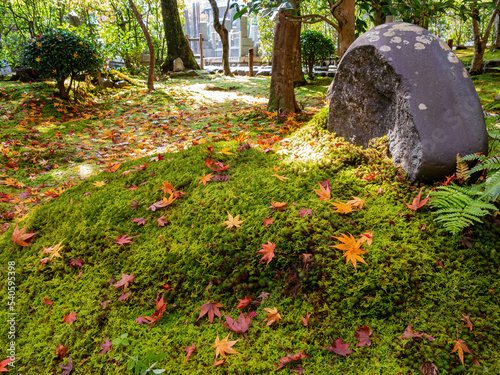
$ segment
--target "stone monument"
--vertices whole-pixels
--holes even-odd
[[[349,141],[366,147],[371,139],[387,135],[390,153],[396,165],[401,165],[408,174],[411,181],[440,179],[454,172],[457,154],[464,155],[478,152],[487,153],[487,133],[482,108],[473,84],[464,66],[446,43],[425,29],[412,24],[393,22],[375,27],[358,38],[344,54],[329,92],[330,104],[328,122],[328,129]]]

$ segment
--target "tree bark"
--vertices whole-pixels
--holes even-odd
[[[282,112],[295,113],[300,111],[294,92],[294,82],[298,74],[296,66],[301,66],[300,57],[300,35],[301,23],[288,20],[286,16],[294,12],[282,9],[278,12],[273,46],[272,69],[270,92],[270,96],[267,109],[270,111],[278,111]]]
[[[498,8],[500,7],[500,0],[496,0],[495,5],[496,9],[492,13],[483,35],[481,35],[477,19],[474,16],[472,19],[472,26],[474,38],[474,53],[470,71],[469,72],[470,75],[478,75],[483,73],[483,60],[484,54],[489,37],[495,18],[499,12]],[[472,11],[474,15],[479,16],[479,11],[477,7],[474,7]]]
[[[63,79],[57,81],[57,86],[59,90],[59,94],[62,99],[69,100],[69,90],[66,90],[65,83],[65,79]]]
[[[144,23],[141,15],[138,11],[135,5],[132,0],[129,0],[129,4],[142,30],[147,42],[149,53],[150,61],[147,84],[149,92],[150,91],[154,90],[154,81],[155,59],[155,53],[151,38],[149,33]]]
[[[336,8],[333,13],[338,23],[339,31],[339,55],[341,58],[351,44],[355,41],[355,0],[343,0]]]
[[[187,39],[183,31],[177,4],[177,0],[161,0],[162,15],[165,32],[165,36],[167,43],[167,56],[162,66],[162,71],[167,72],[173,70],[173,61],[180,56],[186,69],[192,69],[196,70],[200,69],[198,64],[195,59]]]
[[[497,15],[495,19],[495,35],[493,48],[494,50],[495,51],[500,49],[500,12],[497,12]]]
[[[220,23],[219,18],[219,9],[216,0],[209,0],[211,6],[213,11],[213,22],[214,28],[219,35],[221,39],[222,45],[222,55],[223,69],[224,75],[228,76],[232,76],[229,64],[229,48],[228,31],[225,26],[225,22],[228,11],[229,10],[230,0],[228,0],[225,12],[223,17],[222,24]]]

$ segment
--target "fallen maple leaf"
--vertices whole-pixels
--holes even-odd
[[[287,354],[287,356],[285,357],[281,357],[279,360],[279,365],[275,363],[275,364],[278,367],[274,370],[276,371],[280,370],[282,368],[286,365],[292,362],[300,360],[304,358],[307,358],[308,356],[304,354],[299,350],[298,350],[297,354],[291,355],[293,354]]]
[[[402,336],[402,339],[417,338],[422,338],[422,335],[430,341],[435,341],[435,338],[423,332],[418,332],[420,331],[414,332],[412,329],[411,324],[409,324],[406,329]]]
[[[289,178],[285,176],[277,175],[276,173],[271,176],[278,178],[281,181],[285,181],[286,179],[290,179]]]
[[[312,213],[312,209],[301,209],[297,212],[299,212],[297,216],[301,215],[303,219],[304,219],[306,215],[315,216]]]
[[[101,187],[107,184],[103,181],[97,181],[92,184],[96,187]]]
[[[187,363],[189,359],[194,352],[196,348],[196,347],[193,341],[192,344],[193,345],[184,347],[185,351],[186,349],[186,354],[185,359],[186,363]]]
[[[203,177],[199,177],[200,181],[199,183],[203,183],[204,186],[206,186],[206,184],[209,180],[210,182],[212,178],[213,177],[215,176],[211,174],[205,175],[205,173],[203,173]]]
[[[331,189],[329,185],[325,187],[321,183],[317,183],[320,185],[320,190],[316,189],[313,189],[319,197],[319,200],[325,201],[331,199]]]
[[[83,265],[82,260],[80,259],[74,259],[69,261],[70,265],[74,267],[82,267]]]
[[[36,233],[25,233],[27,227],[23,227],[20,231],[17,223],[16,226],[12,234],[12,241],[17,244],[24,247],[29,246],[29,245]]]
[[[342,242],[342,244],[334,245],[329,246],[334,247],[341,250],[345,251],[344,255],[342,256],[346,258],[346,264],[351,261],[356,271],[357,260],[359,261],[367,265],[367,264],[364,260],[360,255],[366,253],[367,251],[360,248],[364,241],[360,239],[356,241],[354,237],[349,233],[349,237],[342,233],[341,234],[342,237],[333,237]]]
[[[130,292],[126,293],[123,292],[121,296],[118,299],[118,301],[125,301],[131,293]]]
[[[121,280],[114,284],[113,283],[113,287],[118,288],[122,286],[124,287],[123,290],[125,290],[129,285],[129,283],[133,282],[135,279],[135,277],[133,273],[130,275],[128,275],[124,273],[122,273],[122,277]]]
[[[238,322],[235,321],[235,320],[228,316],[224,315],[224,316],[226,320],[227,324],[223,322],[222,323],[225,327],[236,333],[244,333],[248,330],[251,319],[251,317],[250,313],[248,313],[246,318],[243,313],[244,312],[241,312],[238,318]]]
[[[233,218],[233,216],[228,212],[227,211],[228,215],[228,220],[227,220],[220,225],[227,225],[226,229],[228,229],[234,227],[240,228],[240,224],[244,222],[246,220],[240,221],[239,219],[239,215]]]
[[[63,322],[69,324],[77,320],[77,313],[73,312],[68,313],[70,314],[64,316],[63,318]]]
[[[164,181],[161,190],[163,190],[164,194],[172,194],[175,190],[173,186],[169,183],[166,181]]]
[[[332,205],[335,206],[336,210],[334,211],[337,212],[344,214],[349,213],[353,211],[352,207],[350,203],[345,203],[341,202],[339,203],[333,202],[328,202]]]
[[[59,375],[69,375],[70,373],[73,369],[73,362],[70,355],[69,357],[68,355],[68,363],[65,365],[62,364],[58,366],[61,367],[63,369],[62,373]]]
[[[467,322],[466,323],[463,327],[469,328],[469,331],[471,331],[473,330],[473,326],[468,315],[462,314],[460,314],[464,317],[459,320]]]
[[[364,204],[366,204],[366,201],[362,199],[357,197],[353,197],[353,199],[346,202],[352,206],[352,208],[360,209],[360,210],[362,209]]]
[[[48,248],[43,247],[43,253],[45,254],[49,254],[49,260],[52,260],[57,257],[59,258],[63,258],[62,257],[60,253],[64,246],[62,246],[62,240],[61,242]]]
[[[268,242],[267,244],[262,244],[262,249],[257,252],[259,254],[263,254],[263,256],[260,260],[259,263],[265,260],[267,260],[267,266],[273,258],[275,254],[274,255],[275,243]]]
[[[313,314],[309,313],[308,314],[308,309],[306,312],[306,316],[304,317],[301,316],[303,326],[307,327],[309,323],[310,316]]]
[[[274,219],[266,218],[264,220],[263,218],[264,226],[266,226],[266,227],[274,223],[275,220]]]
[[[372,231],[366,231],[366,232],[361,234],[360,236],[360,240],[361,238],[362,242],[366,242],[366,245],[369,246],[373,243],[373,238],[374,232]]]
[[[358,345],[357,343],[356,347],[369,346],[371,345],[370,335],[371,337],[372,333],[371,329],[365,325],[364,327],[359,326],[354,336],[358,341]]]
[[[164,227],[167,222],[167,218],[165,216],[161,216],[161,217],[157,219],[157,222],[158,226]]]
[[[232,155],[234,154],[228,151],[232,149],[230,148],[225,148],[221,150],[216,153],[228,155]]]
[[[0,372],[9,372],[9,370],[5,367],[13,360],[9,358],[8,358],[0,362]]]
[[[219,308],[223,307],[220,303],[214,302],[209,301],[200,307],[201,311],[197,321],[203,316],[208,313],[208,317],[211,325],[213,323],[214,315],[221,317],[221,312],[220,314]]]
[[[281,211],[285,209],[287,205],[287,202],[274,202],[272,199],[271,201],[271,206],[268,208],[271,208],[275,210],[276,211]]]
[[[216,361],[218,360],[214,359],[214,363],[213,366],[215,367],[220,365],[224,363],[226,361],[223,359]]]
[[[275,322],[278,323],[281,318],[281,317],[276,307],[271,308],[264,308],[264,310],[268,312],[267,317],[263,320],[267,322],[266,326],[269,326]]]
[[[422,189],[421,189],[418,194],[416,198],[414,198],[412,204],[404,203],[408,206],[407,207],[415,211],[425,205],[429,199],[428,197],[421,201],[421,195]]]
[[[106,172],[112,173],[119,169],[119,167],[120,167],[122,163],[116,163],[118,164],[110,165],[110,167],[105,169]]]
[[[222,357],[226,357],[226,353],[233,354],[240,354],[231,347],[236,343],[240,340],[231,341],[228,341],[228,339],[230,334],[226,337],[224,339],[220,340],[217,333],[217,337],[215,341],[215,345],[211,346],[216,349],[216,359],[219,355],[219,353]]]
[[[451,353],[455,352],[456,350],[463,367],[464,365],[464,351],[472,355],[472,353],[467,347],[464,343],[464,340],[453,340],[455,343],[455,345]]]
[[[143,218],[134,218],[132,221],[137,223],[138,227],[140,225],[145,225],[145,219]]]
[[[252,297],[246,296],[242,299],[238,299],[239,303],[237,307],[238,308],[243,308],[247,306],[251,303],[252,299],[250,298]]]
[[[59,359],[63,359],[66,355],[69,349],[67,348],[63,345],[60,345],[56,346],[55,354],[57,355]]]
[[[43,300],[44,304],[52,306],[53,305],[53,301],[49,300],[48,297],[44,297]]]
[[[137,236],[129,236],[125,234],[122,236],[119,235],[116,239],[116,243],[121,246],[122,246],[128,243],[132,243],[131,239]]]
[[[350,343],[342,343],[342,338],[333,341],[332,345],[328,347],[323,347],[323,349],[333,352],[339,355],[341,355],[345,357],[349,354],[353,352],[354,351],[348,350]]]
[[[99,345],[99,346],[104,349],[98,354],[102,356],[104,353],[109,352],[112,345],[112,342],[105,338],[105,342]]]

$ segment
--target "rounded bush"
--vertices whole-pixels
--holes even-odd
[[[41,77],[55,79],[61,92],[61,96],[67,97],[67,93],[64,86],[64,81],[70,77],[74,78],[77,73],[82,73],[95,71],[101,68],[103,64],[103,60],[99,55],[99,51],[97,47],[94,43],[66,30],[58,29],[54,29],[37,36],[29,43],[25,46],[22,57],[22,64],[27,67],[33,68],[39,73]]]

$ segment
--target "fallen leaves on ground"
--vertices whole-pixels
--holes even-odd
[[[361,254],[367,253],[366,250],[361,249],[362,243],[363,245],[364,240],[360,239],[356,241],[356,239],[349,233],[349,237],[342,233],[341,234],[342,237],[333,237],[342,242],[342,244],[333,245],[329,246],[342,250],[346,253],[342,256],[346,258],[346,264],[351,261],[356,271],[357,269],[357,260],[367,265],[363,258],[361,258]]]
[[[234,227],[238,228],[242,227],[239,225],[245,221],[246,220],[239,220],[239,215],[236,215],[234,218],[228,211],[228,220],[224,221],[221,225],[227,225],[226,229],[228,229]]]
[[[299,350],[295,355],[289,354],[288,353],[286,357],[281,357],[279,360],[279,365],[275,363],[276,367],[275,371],[279,370],[288,364],[308,357],[308,356],[304,354]]]
[[[458,352],[457,353],[462,364],[464,367],[464,352],[468,353],[472,355],[473,354],[470,350],[465,344],[465,341],[463,340],[453,340],[455,343],[454,347],[451,353],[456,352]]]
[[[370,337],[373,333],[371,329],[365,325],[364,327],[359,326],[354,336],[358,341],[358,345],[357,343],[356,347],[369,346],[371,345],[371,342]]]
[[[272,307],[274,308],[264,308],[264,310],[268,312],[267,317],[263,320],[267,322],[266,326],[269,326],[276,322],[277,324],[281,318],[281,317],[276,307]]]
[[[123,236],[119,235],[118,236],[116,239],[116,243],[121,246],[122,246],[129,243],[133,243],[134,242],[130,240],[137,236],[129,236],[125,234]]]
[[[127,290],[126,289],[129,285],[129,283],[133,282],[135,279],[135,277],[133,273],[130,275],[125,274],[127,273],[122,273],[122,277],[120,281],[116,282],[113,286],[114,288],[118,288],[122,286],[123,286],[123,290]]]
[[[236,333],[244,333],[248,330],[251,319],[251,315],[249,312],[246,317],[244,316],[243,312],[241,312],[238,318],[238,319],[237,323],[235,320],[228,316],[224,315],[224,316],[226,320],[227,324],[223,322],[222,323],[225,327]]]
[[[29,233],[25,233],[27,227],[25,227],[20,230],[18,226],[18,224],[16,224],[16,226],[12,234],[12,241],[17,244],[23,247],[29,246],[29,245],[36,233],[31,232]]]
[[[209,301],[204,304],[200,307],[201,311],[197,321],[203,316],[208,313],[208,317],[211,325],[213,323],[214,315],[221,317],[221,313],[219,309],[223,307],[220,303],[216,302],[213,302]]]
[[[348,350],[350,343],[342,343],[342,339],[341,337],[338,339],[333,341],[331,346],[325,347],[322,348],[329,351],[345,357],[349,354],[354,352],[350,350]]]
[[[193,345],[184,347],[185,352],[186,350],[185,362],[187,363],[189,359],[192,355],[194,352],[196,348],[196,346],[193,341],[192,344]]]
[[[342,214],[346,214],[349,213],[353,211],[353,209],[350,203],[346,203],[340,202],[339,203],[335,202],[328,202],[337,209],[334,211]]]
[[[428,202],[429,198],[430,197],[427,197],[423,200],[421,200],[421,196],[422,190],[420,190],[416,198],[414,198],[412,204],[405,203],[408,208],[415,211],[422,207]]]
[[[319,200],[325,201],[331,199],[331,189],[328,184],[326,187],[321,184],[321,183],[317,183],[320,185],[320,189],[313,189],[319,197]]]
[[[70,324],[77,320],[77,313],[73,312],[68,313],[70,314],[64,316],[63,318],[63,322],[69,324]]]
[[[228,353],[229,354],[238,354],[238,352],[233,349],[232,346],[234,346],[239,340],[232,341],[228,341],[230,334],[226,337],[224,339],[220,340],[218,334],[217,335],[217,339],[216,337],[215,343],[216,344],[211,347],[216,349],[216,359],[220,354],[222,357],[226,357]]]
[[[269,241],[268,242],[267,244],[262,244],[262,249],[257,252],[259,254],[263,254],[263,257],[260,259],[259,264],[263,261],[267,260],[267,265],[270,263],[274,256],[275,245],[276,244]]]
[[[99,345],[99,346],[104,349],[99,353],[99,355],[103,355],[104,353],[109,352],[110,349],[113,343],[106,338],[105,337],[105,342]]]

